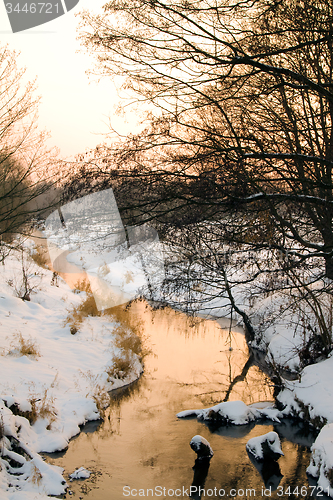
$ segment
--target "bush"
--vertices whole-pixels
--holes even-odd
[[[16,250],[19,252],[19,256],[16,258],[20,261],[21,267],[21,273],[15,272],[14,277],[11,279],[7,280],[7,284],[13,288],[15,293],[16,297],[20,298],[25,301],[31,301],[31,293],[36,293],[40,286],[43,274],[38,271],[35,267],[33,262],[28,254],[27,256],[22,246]]]

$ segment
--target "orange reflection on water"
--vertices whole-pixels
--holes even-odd
[[[249,356],[244,334],[241,328],[222,328],[216,321],[197,318],[190,318],[186,314],[167,308],[155,311],[141,303],[136,303],[131,308],[130,313],[143,321],[145,334],[148,338],[148,347],[155,353],[146,360],[145,369],[154,373],[160,379],[169,379],[175,381],[179,385],[186,384],[192,387],[192,394],[202,395],[202,400],[208,403],[220,402],[224,400],[243,400],[246,404],[262,400],[272,399],[272,389],[267,383],[266,376],[255,366],[247,367]],[[209,382],[210,389],[206,390]]]

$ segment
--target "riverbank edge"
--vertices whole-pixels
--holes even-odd
[[[12,253],[6,259],[0,278],[0,306],[2,319],[0,325],[1,352],[0,403],[0,488],[3,500],[44,500],[52,496],[64,495],[68,488],[61,468],[47,464],[39,453],[67,449],[69,440],[82,431],[81,427],[89,421],[98,420],[102,417],[103,406],[107,404],[106,392],[126,387],[139,379],[144,371],[139,355],[131,355],[131,368],[124,377],[111,378],[106,372],[106,365],[109,366],[122,355],[115,342],[119,321],[106,316],[87,318],[74,335],[70,330],[70,325],[67,320],[68,311],[77,308],[87,296],[85,292],[73,292],[61,278],[54,279],[54,273],[29,261],[31,280],[36,284],[29,300],[23,301],[18,295],[19,287],[18,282],[22,275],[21,254]],[[59,345],[58,351],[55,342]]]

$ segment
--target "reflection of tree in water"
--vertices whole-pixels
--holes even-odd
[[[120,423],[121,419],[122,405],[129,401],[142,390],[147,387],[147,378],[143,374],[139,379],[128,385],[114,390],[110,392],[110,404],[105,413],[105,417],[99,429],[99,437],[105,438],[113,434],[120,435]]]
[[[243,366],[238,368],[240,372],[234,376],[235,368],[235,364],[232,358],[232,352],[227,354],[228,369],[228,373],[216,372],[216,380],[208,379],[200,384],[195,384],[199,387],[200,385],[205,386],[208,381],[210,386],[217,385],[217,389],[195,394],[201,396],[203,404],[214,404],[231,400],[239,399],[243,401],[247,404],[262,400],[268,400],[273,399],[273,394],[272,383],[268,376],[263,373],[257,366],[252,352],[248,354],[244,353],[245,362]]]

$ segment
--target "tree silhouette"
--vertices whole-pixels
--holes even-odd
[[[35,82],[29,82],[24,86],[24,70],[19,69],[16,60],[18,55],[10,51],[4,46],[0,51],[0,235],[4,235],[18,231],[35,216],[42,213],[42,208],[52,201],[44,199],[57,178],[57,165],[54,154],[46,149],[45,145],[46,133],[37,131],[37,118],[38,98],[34,98],[35,88]]]
[[[94,15],[86,11],[82,16],[81,37],[83,45],[97,56],[96,74],[108,76],[122,77],[137,106],[148,112],[144,130],[117,143],[100,147],[83,167],[94,188],[111,183],[117,196],[124,220],[128,222],[154,222],[179,255],[179,269],[184,279],[184,266],[191,271],[191,301],[199,281],[214,283],[217,295],[222,288],[237,311],[233,290],[238,284],[261,280],[252,293],[264,294],[277,289],[288,291],[294,303],[307,316],[300,304],[307,304],[317,319],[322,337],[327,348],[330,343],[332,325],[325,324],[325,306],[329,307],[331,290],[329,278],[333,279],[332,175],[333,157],[333,93],[332,34],[333,8],[330,3],[317,0],[213,0],[112,0],[105,5],[103,15]],[[239,276],[227,274],[234,267],[246,266],[247,271]],[[175,264],[169,283],[176,283]],[[73,179],[72,188],[78,183]]]

